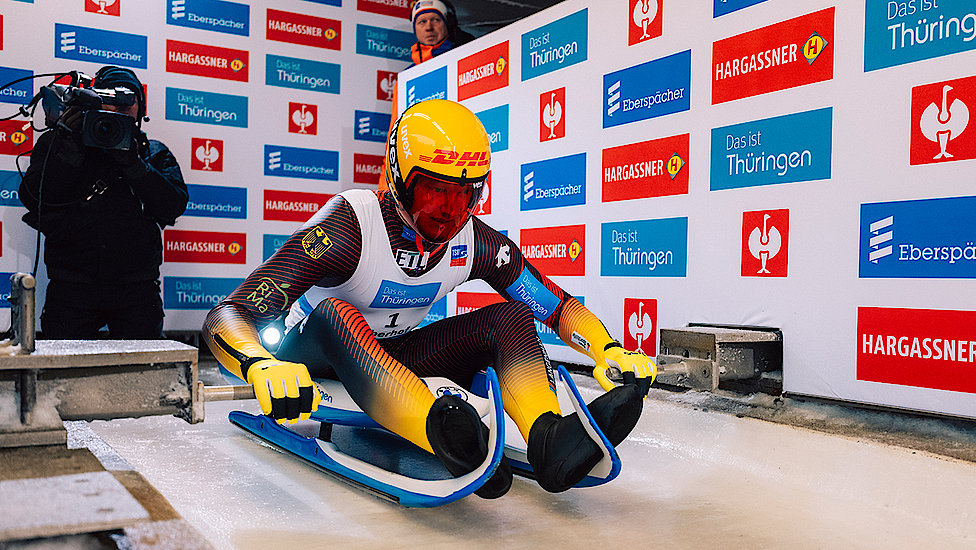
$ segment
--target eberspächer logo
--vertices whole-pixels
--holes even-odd
[[[976,49],[976,5],[970,0],[865,0],[865,39],[864,68],[865,72]]]
[[[145,36],[65,24],[55,23],[55,57],[95,63],[117,65],[143,69],[147,68],[147,37]]]
[[[445,66],[413,79],[407,81],[406,87],[407,93],[407,107],[419,102],[431,99],[447,99],[447,67]],[[395,80],[391,83],[391,87],[397,85]]]
[[[976,158],[976,128],[971,128],[970,111],[970,107],[976,108],[976,76],[914,87],[912,93],[911,165],[956,161]]]
[[[355,122],[354,139],[359,140],[378,142],[385,142],[389,131],[391,115],[387,113],[383,113],[355,110],[354,114]]]
[[[4,67],[0,67],[0,84],[5,84],[17,80],[22,80],[17,83],[0,90],[0,102],[24,105],[30,101],[34,93],[32,81],[29,77],[33,76],[33,71],[18,68]]]
[[[926,278],[969,279],[976,278],[976,216],[972,215],[976,207],[976,196],[862,204],[860,218],[860,246],[859,277],[864,278]]]
[[[685,277],[687,267],[688,218],[676,218],[645,220],[605,223],[601,224],[601,276],[652,277]]]
[[[192,184],[187,184],[189,199],[185,215],[192,216],[222,218],[245,219],[247,211],[247,190],[243,188]]]
[[[167,24],[212,31],[243,36],[249,36],[250,7],[246,4],[220,0],[168,0]]]
[[[265,165],[264,174],[268,176],[303,178],[338,181],[338,152],[334,151],[291,147],[276,145],[265,145]]]
[[[834,8],[828,8],[715,42],[712,49],[712,105],[725,102],[832,79],[833,75],[833,64]]]
[[[718,190],[803,181],[827,179],[831,178],[832,140],[832,108],[820,109],[732,125],[713,129],[711,135],[711,171],[710,184],[711,190]]]
[[[522,183],[520,197],[520,210],[523,211],[585,204],[586,192],[586,153],[578,154],[520,165],[520,179]]]
[[[603,127],[607,128],[688,110],[690,110],[691,50],[679,53],[604,75],[603,80],[604,97],[603,116]]]

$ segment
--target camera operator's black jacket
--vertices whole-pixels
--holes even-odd
[[[40,136],[31,154],[31,163],[19,188],[19,198],[29,211],[23,218],[26,223],[46,235],[45,258],[49,279],[85,283],[129,283],[157,280],[162,259],[161,227],[172,224],[184,211],[188,201],[187,189],[176,159],[165,145],[140,133],[138,137],[138,150],[110,151],[83,146],[74,139],[56,130],[46,132]]]

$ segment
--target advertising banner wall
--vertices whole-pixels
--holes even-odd
[[[149,120],[143,126],[150,138],[162,141],[175,154],[190,193],[187,211],[163,235],[162,289],[165,313],[164,330],[200,330],[206,312],[230,292],[334,194],[350,188],[377,188],[396,75],[408,66],[412,35],[407,1],[339,0],[110,0],[36,0],[32,2],[4,2],[0,24],[0,85],[25,77],[76,70],[91,75],[107,63],[132,68],[146,86]],[[34,269],[36,233],[20,219],[26,211],[19,200],[16,158],[31,149],[39,134],[23,116],[0,123],[0,272],[0,292],[9,293],[9,273]],[[0,91],[1,118],[16,114],[53,76],[21,81]],[[38,268],[38,313],[44,302],[47,279],[43,260]],[[9,327],[9,303],[0,299],[0,326]],[[27,169],[30,157],[22,155],[19,168]],[[34,128],[44,128],[43,116],[36,118]]]
[[[766,0],[568,0],[405,72],[398,97],[405,103],[432,96],[460,100],[483,119],[493,142],[490,209],[479,214],[483,221],[509,235],[536,266],[600,317],[614,337],[629,348],[656,354],[660,329],[707,323],[774,327],[782,330],[784,345],[783,385],[787,392],[976,418],[976,339],[971,332],[976,314],[976,187],[976,133],[969,115],[976,106],[976,10],[969,0],[770,1]],[[446,310],[453,315],[492,302],[490,287],[469,283]],[[588,358],[561,344],[551,330],[538,329],[552,360],[588,364]],[[538,299],[540,318],[549,312],[546,300]],[[505,120],[490,115],[504,108]]]

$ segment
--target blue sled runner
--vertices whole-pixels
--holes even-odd
[[[312,419],[322,423],[321,438],[304,436],[278,424],[270,418],[237,411],[231,412],[229,418],[232,423],[276,448],[352,485],[382,498],[410,507],[435,507],[453,502],[474,492],[490,478],[504,456],[508,458],[515,473],[527,477],[534,477],[526,456],[526,444],[514,423],[503,411],[498,379],[493,369],[488,368],[482,381],[476,378],[473,390],[463,390],[447,378],[424,378],[425,382],[435,396],[451,393],[464,398],[477,410],[489,428],[488,455],[483,463],[473,471],[461,477],[445,479],[418,479],[387,470],[344,453],[328,439],[332,425],[377,428],[382,428],[356,405],[340,382],[332,380],[315,380],[323,398],[317,411],[312,413]],[[598,427],[584,404],[571,377],[561,365],[557,372],[557,393],[563,414],[577,412],[590,436],[603,450],[604,457],[576,487],[587,487],[603,484],[618,476],[621,466],[618,455]]]

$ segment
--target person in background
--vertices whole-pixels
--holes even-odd
[[[29,212],[22,217],[28,225],[46,235],[44,258],[49,279],[40,325],[45,339],[95,339],[106,324],[112,339],[153,339],[162,338],[163,312],[159,283],[159,268],[162,262],[162,227],[173,224],[187,207],[188,193],[176,158],[162,142],[150,140],[140,128],[146,109],[143,86],[132,70],[107,65],[96,73],[91,87],[98,89],[126,88],[135,94],[136,102],[129,106],[102,105],[99,110],[121,112],[133,118],[133,138],[127,149],[107,149],[82,144],[81,134],[86,115],[98,111],[69,106],[58,119],[56,128],[41,134],[31,154],[31,161],[19,188],[20,199]]]
[[[413,28],[417,41],[411,48],[411,55],[414,66],[472,40],[473,36],[458,27],[454,7],[446,0],[416,0],[413,5],[411,13]]]

